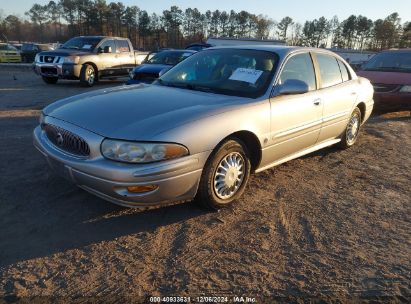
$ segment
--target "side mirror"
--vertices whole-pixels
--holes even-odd
[[[104,49],[104,53],[112,53],[112,49],[111,46],[105,46]]]
[[[171,69],[171,67],[167,67],[163,69],[159,72],[159,77],[160,77],[166,73],[167,71]]]
[[[299,94],[303,94],[309,92],[309,87],[307,83],[303,81],[295,79],[289,79],[284,82],[284,84],[280,85],[278,89],[278,95],[284,95]]]

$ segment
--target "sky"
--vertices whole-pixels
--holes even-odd
[[[371,19],[375,20],[379,18],[384,18],[393,12],[398,12],[403,22],[407,21],[411,21],[411,0],[313,0],[309,1],[305,0],[222,0],[204,0],[200,1],[190,0],[177,0],[173,1],[159,0],[106,0],[106,3],[122,1],[126,6],[135,5],[151,13],[161,14],[164,9],[168,9],[171,5],[176,5],[183,9],[196,7],[202,12],[219,9],[229,11],[233,9],[237,11],[245,10],[251,13],[265,15],[277,21],[285,16],[289,16],[298,22],[302,23],[306,20],[310,20],[324,16],[329,19],[336,15],[342,20],[347,18],[350,14],[359,15],[364,15]],[[47,4],[50,0],[0,0],[0,11],[4,15],[12,14],[24,16],[24,12],[29,10],[34,3]]]

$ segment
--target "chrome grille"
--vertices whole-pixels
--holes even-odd
[[[394,84],[382,84],[374,83],[373,85],[375,93],[376,92],[384,93],[389,92],[393,92],[400,88],[400,85]]]
[[[49,124],[43,124],[42,127],[51,143],[58,148],[71,154],[83,157],[88,157],[90,153],[89,147],[86,141],[79,136],[72,133],[62,128]]]

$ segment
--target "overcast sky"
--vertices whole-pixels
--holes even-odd
[[[364,15],[373,20],[380,18],[384,18],[393,12],[399,12],[402,22],[411,21],[411,0],[338,0],[314,0],[310,1],[302,0],[298,1],[288,0],[206,0],[199,1],[189,0],[170,1],[162,0],[124,0],[122,1],[126,6],[135,5],[151,13],[154,12],[160,14],[164,9],[168,9],[172,5],[176,5],[183,9],[190,7],[196,7],[203,12],[207,10],[216,10],[216,9],[229,11],[233,9],[237,11],[245,10],[255,14],[261,14],[266,15],[273,19],[278,21],[283,17],[288,15],[298,22],[302,22],[323,16],[329,19],[336,14],[341,21],[352,14],[359,15]],[[2,10],[4,15],[13,14],[24,16],[24,12],[29,10],[34,3],[47,4],[50,0],[0,0],[0,10]],[[117,2],[120,0],[108,0],[106,2]]]

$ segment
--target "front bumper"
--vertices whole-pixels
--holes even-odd
[[[47,117],[48,123],[56,124],[81,136],[90,144],[91,153],[89,159],[81,159],[60,150],[49,141],[44,131],[38,126],[34,131],[34,145],[43,155],[52,169],[68,180],[76,184],[83,189],[99,197],[116,204],[128,207],[143,207],[161,205],[176,201],[188,200],[194,198],[197,190],[203,167],[211,151],[188,156],[178,159],[148,164],[126,164],[105,159],[99,152],[99,146],[103,138],[91,132],[52,118]],[[128,191],[126,186],[135,186],[154,185],[159,187],[151,192],[133,193]]]
[[[22,61],[21,56],[19,55],[0,55],[0,62],[17,63],[23,62]]]
[[[35,73],[41,76],[48,77],[56,77],[62,79],[66,79],[77,80],[80,78],[80,74],[82,66],[80,65],[72,64],[50,63],[40,63],[36,62],[34,65],[34,69]]]
[[[382,93],[374,92],[374,98],[375,104],[374,106],[376,110],[383,110],[381,111],[387,110],[396,111],[400,110],[411,111],[411,93],[404,93],[396,92]]]

